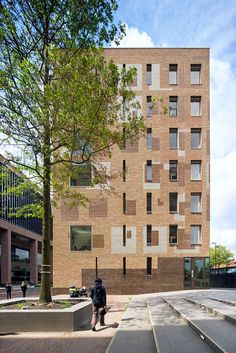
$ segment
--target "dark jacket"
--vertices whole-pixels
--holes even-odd
[[[11,292],[12,287],[11,286],[10,284],[6,284],[5,289],[6,287],[6,292]]]
[[[92,287],[90,291],[90,296],[92,300],[93,305],[100,307],[106,306],[106,292],[105,288],[100,284],[102,283],[95,282],[95,283]]]

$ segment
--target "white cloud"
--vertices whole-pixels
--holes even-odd
[[[154,47],[154,44],[152,38],[145,32],[140,31],[138,28],[130,27],[127,24],[126,26],[126,35],[121,41],[119,47]],[[116,45],[112,43],[112,47],[116,47]]]

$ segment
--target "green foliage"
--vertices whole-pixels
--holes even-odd
[[[9,153],[6,160],[24,169],[31,179],[42,191],[43,201],[42,206],[38,204],[37,213],[41,207],[43,220],[42,269],[50,264],[51,211],[52,201],[56,204],[58,198],[72,199],[72,207],[75,202],[86,203],[86,198],[75,190],[69,189],[68,177],[75,175],[74,167],[86,163],[94,170],[92,184],[98,183],[102,180],[96,172],[98,160],[111,157],[113,145],[121,146],[124,139],[135,139],[144,128],[142,117],[133,117],[129,112],[129,105],[138,106],[134,99],[134,94],[130,87],[135,71],[134,69],[120,73],[112,61],[106,61],[99,47],[113,40],[118,41],[124,32],[123,25],[114,23],[114,13],[117,8],[117,0],[89,0],[85,1],[43,0],[1,0],[0,5],[0,133],[4,134],[2,141],[6,144],[17,144],[18,150],[17,156]],[[51,301],[49,271],[42,271],[42,280],[41,301]],[[26,205],[23,212],[29,212]],[[119,114],[122,109],[123,115]]]
[[[224,246],[222,245],[218,245],[215,247],[211,247],[210,250],[210,267],[213,268],[216,266],[217,267],[221,267],[219,266],[223,265],[227,266],[234,258],[234,254],[228,249]]]

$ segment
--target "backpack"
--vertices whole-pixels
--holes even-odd
[[[93,304],[97,306],[101,306],[103,305],[103,301],[104,293],[103,287],[94,287]]]

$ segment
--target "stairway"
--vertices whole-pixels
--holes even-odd
[[[167,296],[158,294],[156,295],[142,295],[134,297],[125,314],[116,334],[111,343],[106,353],[197,353],[236,353],[236,307],[232,301],[223,300],[220,296],[217,299],[217,294],[211,298],[208,291],[192,294],[186,294],[182,291],[181,295],[173,293]]]

